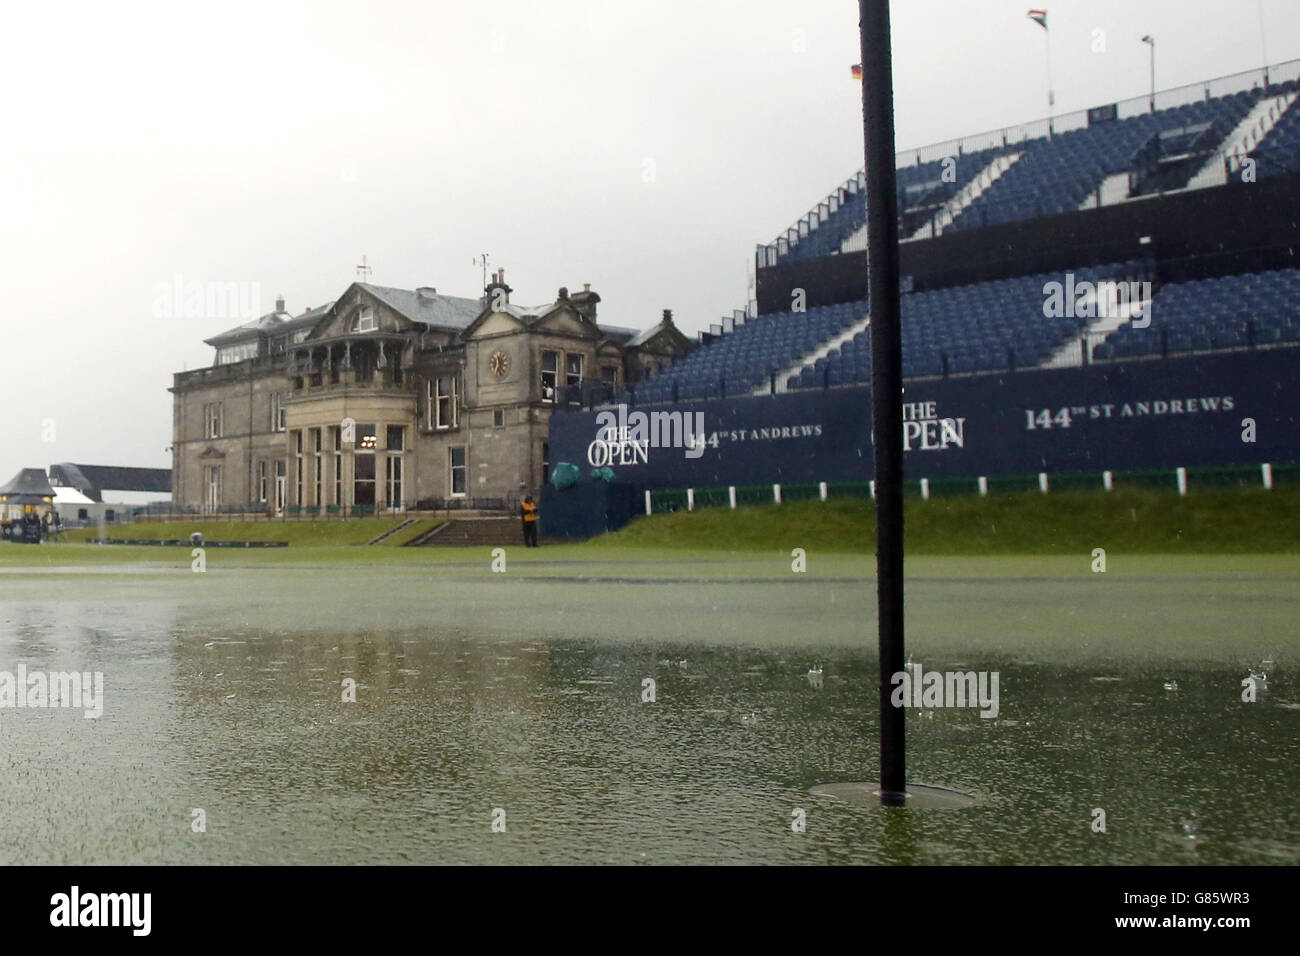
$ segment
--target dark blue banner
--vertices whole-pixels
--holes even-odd
[[[908,384],[904,398],[905,468],[908,478],[1170,468],[1296,461],[1300,432],[1296,419],[1297,349],[1277,349],[1014,373]],[[554,415],[550,427],[550,461],[576,463],[586,475],[594,467],[611,467],[617,481],[648,489],[823,481],[867,481],[872,475],[870,388],[796,391],[782,395],[680,403],[672,406],[618,407],[600,412]]]

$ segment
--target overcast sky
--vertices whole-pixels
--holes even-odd
[[[280,294],[294,314],[340,295],[366,255],[375,283],[477,297],[481,287],[480,252],[504,270],[519,303],[550,302],[559,286],[589,283],[602,295],[601,321],[641,328],[670,308],[690,333],[745,305],[754,246],[770,240],[862,165],[861,89],[848,70],[858,60],[857,5],[847,0],[658,0],[654,3],[589,0],[397,0],[6,4],[0,163],[0,268],[9,296],[0,351],[0,395],[5,413],[0,482],[22,467],[64,462],[168,467],[172,372],[213,361],[202,339],[239,323],[239,317],[167,315],[158,290],[176,283],[243,283],[267,312]],[[1157,85],[1164,88],[1258,67],[1266,54],[1273,64],[1300,57],[1300,3],[1291,0],[911,0],[893,3],[897,141],[902,149],[1040,118],[1046,113],[1045,39],[1025,11],[1048,7],[1058,113],[1143,94],[1148,86],[1146,32],[1157,37]],[[1096,29],[1105,30],[1105,53],[1092,51]]]

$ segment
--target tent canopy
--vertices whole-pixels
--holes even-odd
[[[54,505],[87,505],[96,503],[89,498],[75,489],[66,487],[54,487],[55,494],[54,501]]]

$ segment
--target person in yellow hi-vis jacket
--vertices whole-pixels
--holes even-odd
[[[537,532],[538,508],[531,496],[526,496],[521,505],[521,513],[524,541],[526,547],[538,547]]]

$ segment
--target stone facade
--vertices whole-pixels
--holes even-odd
[[[645,332],[597,324],[598,295],[589,288],[572,295],[562,288],[552,304],[529,309],[514,304],[500,271],[477,300],[445,296],[428,287],[409,291],[354,282],[334,303],[291,317],[277,301],[277,311],[207,340],[217,350],[214,366],[174,375],[173,503],[184,511],[349,514],[447,507],[512,508],[524,494],[535,494],[548,477],[548,424],[557,403],[587,403],[607,397],[684,357],[694,346],[672,323],[671,313]]]

